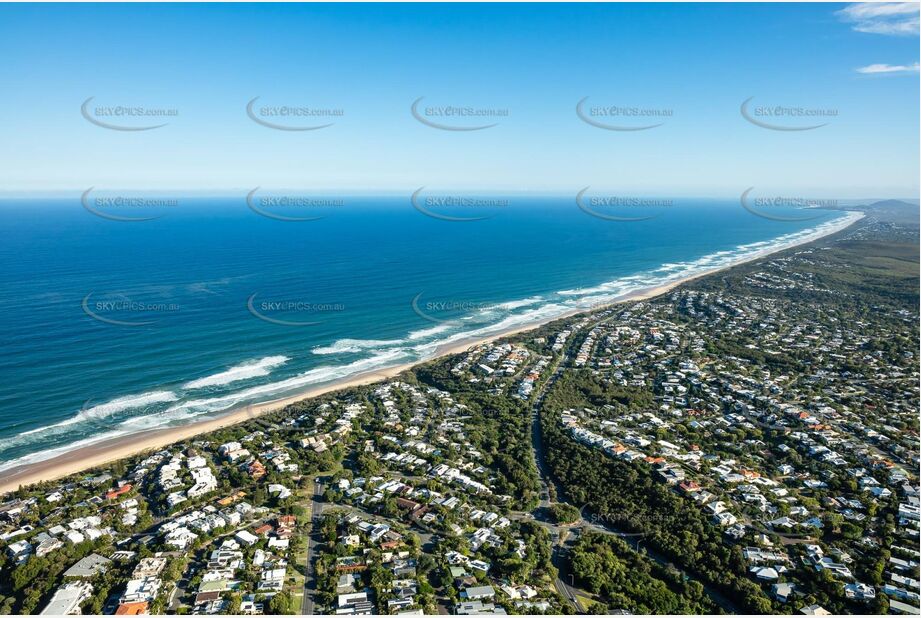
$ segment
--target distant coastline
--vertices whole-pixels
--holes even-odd
[[[418,365],[446,356],[463,352],[474,346],[535,329],[551,322],[584,313],[600,310],[616,304],[649,299],[666,293],[684,283],[800,246],[843,231],[864,217],[863,213],[843,210],[844,216],[817,229],[812,233],[784,243],[778,244],[726,264],[705,270],[656,286],[636,290],[594,307],[573,309],[561,314],[519,325],[484,336],[475,336],[439,346],[431,356],[412,362],[371,370],[312,387],[288,396],[232,409],[215,417],[175,427],[148,430],[93,443],[41,461],[25,464],[0,471],[0,494],[9,493],[24,485],[54,480],[206,433],[243,422],[267,413],[277,411],[296,402],[352,387],[384,381]]]

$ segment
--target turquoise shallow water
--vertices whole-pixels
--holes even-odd
[[[796,238],[844,216],[838,211],[810,211],[811,220],[776,221],[753,215],[734,200],[677,199],[670,203],[614,205],[586,198],[585,209],[608,216],[654,218],[628,222],[596,217],[577,207],[572,197],[497,197],[451,202],[422,196],[415,208],[408,198],[349,197],[297,203],[258,201],[256,212],[241,198],[176,199],[174,204],[99,205],[100,214],[152,220],[119,221],[90,213],[78,199],[0,201],[1,337],[5,348],[0,361],[0,468],[33,461],[103,438],[187,422],[245,403],[271,399],[363,371],[424,358],[444,343],[554,316],[722,264]],[[803,210],[774,208],[770,214],[802,219]]]

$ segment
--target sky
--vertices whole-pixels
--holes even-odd
[[[68,194],[94,187],[130,191],[222,194],[256,187],[349,193],[404,192],[423,186],[479,192],[570,193],[586,186],[616,188],[621,194],[700,197],[736,196],[751,185],[775,194],[845,198],[917,198],[919,191],[919,45],[917,4],[751,4],[136,4],[0,5],[0,194]],[[169,118],[105,115],[117,106],[169,111]],[[448,106],[492,111],[493,117],[438,116]],[[282,107],[321,110],[317,117],[272,116]],[[766,115],[779,107],[806,110],[809,115]],[[301,127],[331,124],[311,131],[278,130],[265,124]],[[165,126],[143,131],[114,130],[100,125],[139,128],[165,122]],[[495,124],[479,130],[445,130],[431,124],[454,129]]]

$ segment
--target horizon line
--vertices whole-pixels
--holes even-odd
[[[568,191],[563,189],[541,190],[418,186],[401,189],[354,189],[282,187],[278,188],[258,187],[215,189],[171,189],[127,188],[94,186],[50,191],[32,190],[0,190],[0,200],[21,199],[78,199],[89,190],[107,194],[119,192],[129,195],[185,197],[195,199],[218,198],[244,198],[256,189],[266,195],[277,195],[290,192],[299,195],[350,197],[408,197],[421,188],[434,195],[443,195],[448,192],[457,192],[467,196],[494,196],[499,195],[529,197],[573,197],[586,186],[576,187]],[[592,193],[615,195],[624,198],[723,199],[736,199],[750,186],[738,187],[721,193],[651,193],[647,191],[620,190],[601,186],[592,187]],[[828,192],[801,191],[793,189],[773,191],[767,190],[760,192],[771,197],[799,197],[807,199],[830,199],[847,202],[896,200],[910,203],[921,201],[921,194],[910,196],[869,194],[844,197]]]

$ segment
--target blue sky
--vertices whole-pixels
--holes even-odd
[[[776,193],[845,198],[917,197],[919,189],[919,98],[917,5],[805,4],[612,4],[196,5],[0,5],[0,118],[0,192],[77,192],[89,187],[215,193],[262,187],[312,190],[404,192],[421,186],[490,191],[571,192],[587,185],[614,188],[637,195],[734,196],[751,185]],[[314,131],[281,131],[261,126],[246,116],[246,103],[258,95],[260,104],[342,110],[331,127]],[[421,96],[427,106],[467,106],[508,111],[494,127],[478,131],[443,131],[414,120],[409,106]],[[80,105],[93,96],[91,108],[119,105],[178,110],[165,127],[147,131],[116,131],[98,127],[81,116]],[[639,131],[604,131],[579,119],[574,107],[585,96],[590,106],[640,107],[671,111],[660,127]],[[751,96],[751,108],[782,106],[836,111],[820,129],[778,132],[753,125],[740,115],[740,104]],[[623,127],[650,124],[649,118],[603,119]],[[813,124],[812,119],[768,120],[787,127]],[[150,125],[149,119],[119,119],[126,126]]]

